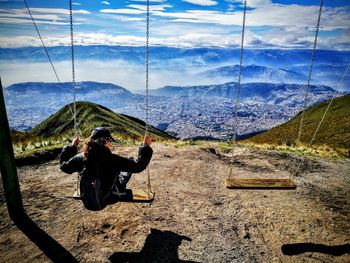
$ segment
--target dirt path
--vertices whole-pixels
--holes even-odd
[[[65,196],[74,192],[77,177],[60,173],[57,161],[35,166],[27,166],[19,169],[20,182],[24,206],[28,214],[36,224],[62,245],[81,262],[350,262],[349,246],[350,242],[350,160],[333,162],[321,160],[307,160],[303,166],[304,172],[294,180],[298,186],[296,190],[227,190],[222,183],[229,173],[228,157],[233,157],[234,166],[233,175],[281,177],[288,177],[288,171],[298,159],[287,154],[254,150],[242,148],[236,149],[233,155],[203,150],[195,146],[177,148],[159,144],[154,146],[155,153],[151,166],[151,174],[153,187],[156,192],[156,200],[151,204],[141,204],[119,203],[109,206],[101,212],[93,212],[85,210],[79,201],[51,197],[50,195]],[[49,261],[45,255],[15,227],[8,217],[3,194],[1,194],[0,221],[0,262],[45,262]],[[130,186],[146,187],[146,173],[134,176]],[[136,147],[118,148],[117,153],[127,156],[136,154]],[[315,251],[292,255],[306,250]],[[331,255],[338,251],[341,255]],[[295,251],[297,245],[301,250]]]

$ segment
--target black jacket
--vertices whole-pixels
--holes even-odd
[[[106,147],[102,155],[95,161],[98,167],[101,178],[103,181],[103,188],[107,190],[111,187],[113,183],[116,176],[122,171],[132,173],[139,173],[145,170],[151,159],[153,152],[152,148],[148,146],[141,146],[139,149],[138,159],[134,160],[122,157],[118,155],[114,154]],[[60,169],[64,172],[70,174],[76,172],[81,173],[87,165],[87,161],[83,153],[78,153],[78,150],[76,146],[66,145],[62,150],[60,157]]]

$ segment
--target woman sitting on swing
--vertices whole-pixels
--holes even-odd
[[[145,136],[142,146],[139,149],[139,153],[137,159],[125,158],[111,152],[112,141],[115,141],[108,130],[102,127],[98,127],[93,130],[90,137],[85,142],[81,153],[78,152],[79,137],[72,140],[72,145],[68,145],[63,148],[60,157],[60,169],[64,172],[70,174],[74,172],[82,173],[88,167],[93,167],[98,170],[98,173],[100,177],[102,193],[104,197],[108,196],[113,189],[122,194],[125,191],[127,182],[130,180],[132,173],[139,173],[146,169],[151,159],[153,151],[151,147],[151,139],[149,136]],[[111,187],[117,187],[114,189]]]

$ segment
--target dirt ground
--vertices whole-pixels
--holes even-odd
[[[24,207],[30,218],[43,230],[58,242],[80,262],[350,262],[350,159],[334,161],[308,158],[302,165],[302,173],[293,179],[297,185],[297,190],[229,190],[224,187],[224,179],[228,177],[230,169],[229,158],[233,161],[232,176],[283,178],[289,177],[289,170],[294,169],[300,158],[289,154],[245,148],[236,148],[233,152],[225,154],[213,149],[202,149],[197,146],[178,147],[154,144],[154,155],[150,168],[153,189],[157,194],[152,204],[116,203],[97,213],[85,209],[80,201],[60,197],[72,195],[76,186],[76,176],[64,174],[59,169],[57,160],[41,165],[24,166],[18,169]],[[9,220],[1,183],[0,230],[0,262],[47,262],[51,261]],[[146,172],[134,176],[130,183],[131,187],[146,188]],[[134,156],[137,151],[136,147],[119,147],[115,151],[124,156]]]

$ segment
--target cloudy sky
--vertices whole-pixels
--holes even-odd
[[[242,20],[242,0],[151,0],[150,44],[177,47],[206,47],[211,46],[226,47],[239,46]],[[320,1],[316,0],[248,0],[246,41],[246,47],[259,48],[310,48],[313,42]],[[73,0],[75,43],[79,45],[125,45],[140,46],[145,44],[145,0],[116,0],[112,1],[82,0]],[[0,47],[16,47],[41,46],[23,0],[0,0]],[[69,1],[48,0],[26,0],[47,46],[69,45]],[[350,50],[350,0],[325,0],[321,22],[320,39],[317,48],[344,50]]]

